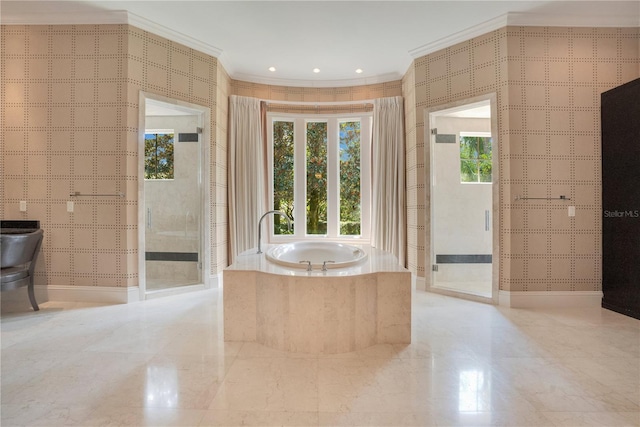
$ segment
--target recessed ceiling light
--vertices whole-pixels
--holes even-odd
[[[359,68],[354,71],[359,74],[363,72],[363,70]]]
[[[272,72],[275,72],[276,70],[276,68],[272,66],[273,67],[269,67],[268,70]]]
[[[320,69],[318,68],[314,68],[313,71],[315,73],[319,73],[320,71]]]

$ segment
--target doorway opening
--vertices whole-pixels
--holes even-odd
[[[431,273],[426,286],[431,291],[488,302],[497,303],[498,291],[498,233],[498,209],[495,201],[498,197],[498,162],[497,122],[495,114],[495,94],[438,107],[425,111],[425,120],[428,124],[425,142],[429,140],[426,163],[430,165],[430,244],[429,262]]]
[[[139,213],[138,217],[139,251],[139,267],[141,298],[148,298],[208,287],[209,258],[205,249],[208,238],[206,211],[207,189],[203,176],[207,176],[209,114],[208,108],[141,92],[140,100],[139,155]]]

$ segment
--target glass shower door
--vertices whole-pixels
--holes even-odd
[[[201,247],[202,223],[200,156],[200,143],[197,131],[199,124],[199,115],[146,116],[145,147],[145,255],[146,291],[150,292],[202,283]]]
[[[452,112],[445,111],[432,114],[430,126],[433,130],[431,135],[432,227],[432,287],[462,293],[492,298],[492,251],[493,238],[492,215],[492,156],[490,118],[482,117],[457,109]]]

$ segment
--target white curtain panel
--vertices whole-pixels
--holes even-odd
[[[374,100],[373,133],[373,165],[372,172],[373,176],[372,197],[373,202],[372,211],[372,246],[392,253],[397,257],[400,264],[406,267],[406,229],[405,182],[405,159],[403,97],[388,97]]]
[[[230,99],[229,112],[229,211],[229,239],[230,243],[229,264],[239,254],[249,249],[257,247],[257,224],[260,216],[267,209],[263,192],[265,181],[263,137],[261,122],[260,99],[231,95]]]

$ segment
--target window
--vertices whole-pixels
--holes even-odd
[[[492,139],[490,134],[486,133],[460,133],[460,174],[462,183],[492,183]]]
[[[326,116],[308,117],[295,115],[277,116],[269,114],[269,145],[271,202],[274,209],[283,211],[293,219],[292,231],[288,230],[286,220],[279,216],[273,216],[273,236],[292,234],[298,237],[325,237],[339,239],[369,239],[370,199],[370,159],[371,115],[352,117]]]
[[[145,179],[174,179],[174,134],[173,130],[145,130]]]

